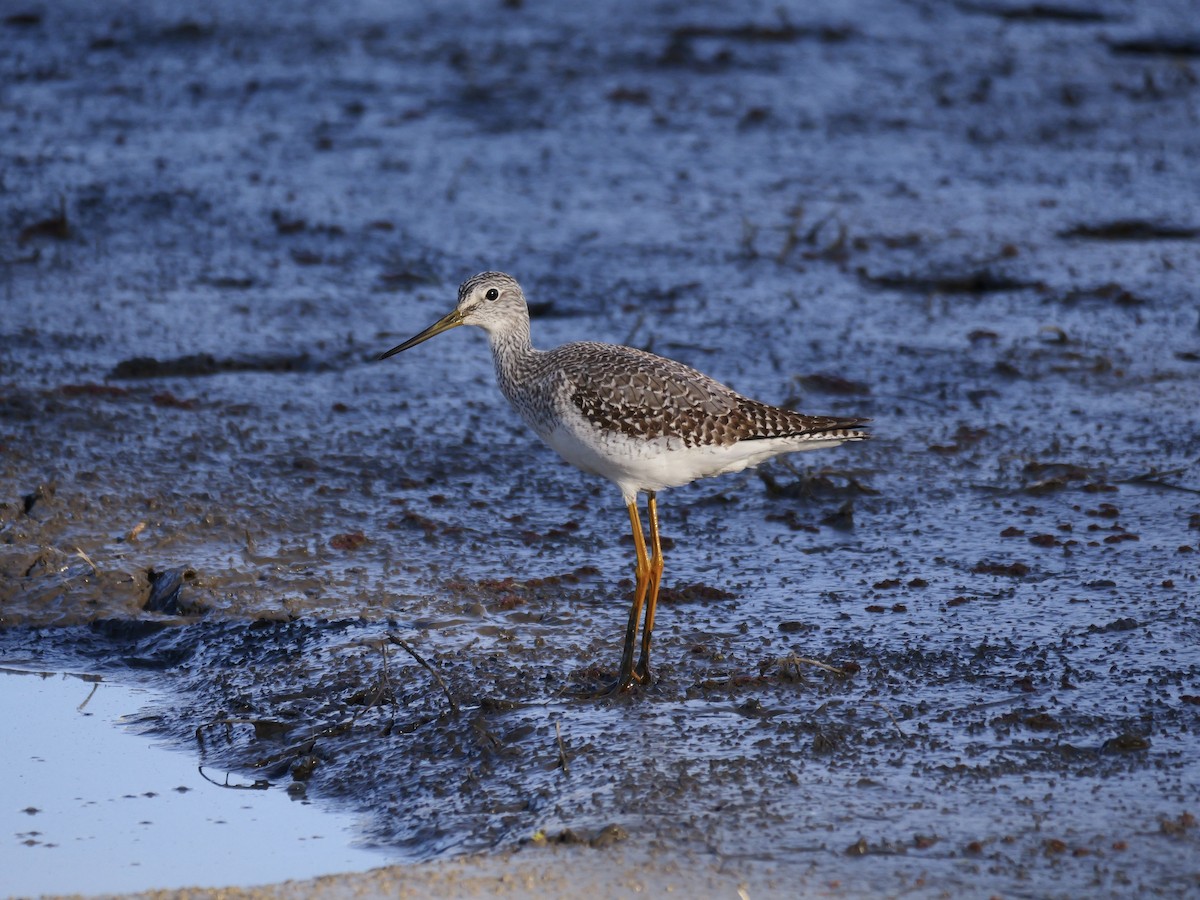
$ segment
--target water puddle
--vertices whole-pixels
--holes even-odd
[[[355,821],[352,816],[320,810],[277,789],[254,789],[251,779],[198,767],[191,756],[167,750],[129,728],[150,692],[76,675],[0,669],[0,719],[12,724],[4,739],[5,776],[0,801],[0,895],[19,896],[53,893],[110,893],[193,885],[254,884],[378,866],[386,861],[380,854],[354,846]]]

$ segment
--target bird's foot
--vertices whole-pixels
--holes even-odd
[[[571,696],[581,699],[598,699],[608,697],[614,697],[630,693],[650,684],[650,678],[647,672],[643,668],[618,677],[611,681],[606,681],[599,686],[571,692]]]
[[[651,678],[647,672],[635,670],[628,678],[623,681],[618,678],[617,689],[621,692],[628,692],[649,686],[651,682]]]

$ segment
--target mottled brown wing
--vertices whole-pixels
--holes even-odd
[[[727,445],[741,440],[798,435],[816,435],[836,429],[850,429],[864,420],[806,416],[745,398],[724,385],[686,365],[633,348],[580,341],[557,349],[564,351],[556,363],[568,382],[567,389],[571,400],[589,422],[599,428],[641,438],[674,437],[691,446],[714,444]]]
[[[860,440],[868,436],[859,429],[870,422],[869,418],[820,416],[802,414],[788,409],[777,407],[747,398],[741,398],[742,412],[751,423],[754,433],[740,439],[757,439],[779,437],[810,438],[814,440],[847,439]]]

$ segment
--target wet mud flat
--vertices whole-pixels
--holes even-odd
[[[182,10],[170,4],[33,6],[0,22],[4,176],[0,205],[0,658],[12,664],[91,670],[175,697],[146,709],[141,728],[194,748],[199,759],[365,815],[365,839],[408,861],[614,859],[630,868],[714,872],[758,894],[1177,895],[1198,887],[1200,442],[1200,64],[1188,4],[860,3],[805,8],[615,5],[606,16],[523,3],[474,6]],[[507,413],[480,335],[456,332],[381,365],[372,358],[449,310],[457,281],[485,267],[511,270],[533,301],[539,346],[585,337],[631,343],[686,361],[750,395],[813,413],[873,416],[875,440],[662,494],[667,586],[656,629],[656,684],[630,697],[579,697],[615,674],[634,557],[617,491],[565,466]]]

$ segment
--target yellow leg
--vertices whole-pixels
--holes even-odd
[[[617,688],[622,691],[628,689],[636,679],[633,673],[633,651],[638,624],[650,581],[651,565],[648,556],[635,497],[627,506],[629,513],[637,558],[635,595],[630,614],[620,667]]]
[[[648,492],[648,511],[652,556],[649,562],[649,582],[645,610],[645,619],[642,635],[640,658],[635,670],[635,677],[638,682],[644,684],[650,681],[649,665],[651,640],[659,591],[664,564],[661,547],[656,498],[655,492]]]

